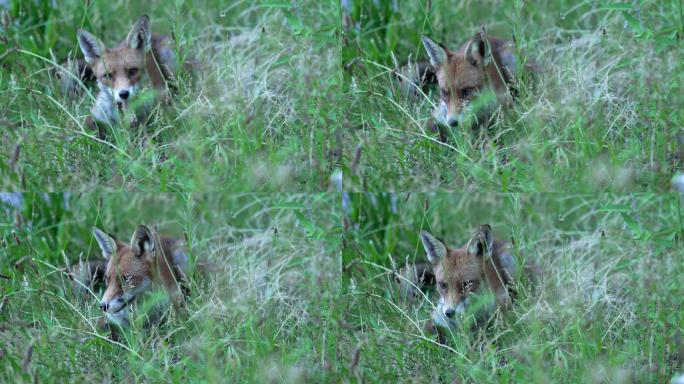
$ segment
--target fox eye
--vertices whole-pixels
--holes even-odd
[[[442,88],[443,89],[440,89],[441,98],[446,100],[448,97],[448,92],[447,90]]]
[[[138,72],[138,68],[133,67],[128,70],[129,74],[130,77],[135,76]]]
[[[467,98],[472,96],[475,90],[475,88],[471,87],[467,87],[460,90],[461,96],[463,98]]]
[[[470,292],[472,289],[474,284],[473,281],[466,281],[462,283],[462,291],[465,292]]]
[[[112,73],[108,72],[106,73],[105,73],[103,77],[107,80],[112,80],[113,76]]]
[[[441,291],[446,291],[447,289],[447,284],[444,282],[442,281],[438,283],[438,286]]]

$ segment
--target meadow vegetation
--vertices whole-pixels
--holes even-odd
[[[665,382],[682,369],[684,358],[684,316],[682,311],[683,267],[680,248],[684,232],[680,197],[674,194],[608,195],[399,193],[395,194],[350,194],[344,212],[346,226],[343,255],[343,300],[346,332],[339,337],[346,355],[352,356],[348,374],[359,382],[435,382],[596,383]],[[404,265],[427,260],[419,238],[419,230],[427,230],[444,240],[449,246],[459,247],[466,243],[477,226],[487,223],[492,226],[495,239],[511,241],[518,265],[535,265],[541,274],[516,276],[517,300],[511,311],[497,313],[486,328],[479,331],[463,330],[453,333],[445,345],[437,344],[436,337],[423,330],[438,297],[435,287],[428,287],[414,299],[402,295],[393,272]]]
[[[669,193],[672,177],[684,169],[684,6],[681,1],[546,1],[246,0],[100,1],[0,0],[0,382],[382,382],[661,383],[684,371],[684,284],[682,195]],[[111,47],[123,39],[136,19],[149,14],[153,32],[172,35],[179,62],[194,61],[195,69],[179,73],[173,102],[156,109],[148,127],[112,127],[103,138],[85,126],[97,87],[86,83],[75,93],[63,91],[54,69],[69,57],[81,57],[75,32],[83,27]],[[424,329],[439,295],[429,285],[415,297],[402,295],[394,271],[426,258],[418,233],[426,229],[452,246],[463,246],[478,225],[491,224],[496,239],[510,240],[518,265],[534,265],[538,274],[514,276],[518,297],[510,311],[495,313],[486,327],[455,331],[443,345]],[[397,78],[405,65],[427,58],[420,36],[428,36],[454,50],[484,26],[488,35],[511,39],[520,64],[533,64],[539,69],[516,80],[519,95],[513,107],[496,111],[492,126],[478,131],[447,129],[445,141],[427,126],[439,97],[436,86],[415,95],[406,93]],[[76,262],[101,258],[91,227],[96,226],[126,242],[139,224],[156,225],[160,232],[185,240],[194,272],[185,306],[165,310],[162,322],[146,327],[148,310],[164,301],[164,292],[153,292],[132,305],[133,327],[116,341],[98,327],[103,286],[76,291],[67,271]]]
[[[386,1],[343,1],[343,37],[344,93],[349,113],[344,114],[342,139],[345,147],[345,186],[346,190],[391,191],[471,190],[540,192],[547,191],[668,191],[673,174],[682,168],[681,148],[684,144],[682,95],[684,12],[680,1],[603,2],[554,0],[541,2],[517,1]],[[495,123],[484,135],[489,139],[483,144],[467,131],[452,129],[445,144],[425,126],[439,97],[437,88],[416,98],[402,93],[396,74],[410,61],[428,58],[419,38],[425,35],[455,50],[483,26],[489,35],[514,40],[519,63],[535,63],[540,71],[524,77],[517,86],[521,94],[513,108],[499,112]]]
[[[0,382],[66,381],[71,382],[133,382],[146,381],[179,382],[281,382],[321,381],[340,370],[336,350],[337,315],[334,308],[339,287],[339,233],[335,202],[330,195],[261,195],[108,193],[104,194],[24,194],[19,209],[3,206],[0,222],[0,356]],[[193,270],[198,263],[210,263],[209,274],[195,273],[185,308],[166,310],[166,321],[145,330],[146,310],[165,296],[159,293],[137,300],[132,312],[133,330],[116,344],[96,325],[103,313],[98,304],[103,292],[102,285],[87,293],[78,293],[65,272],[66,267],[80,260],[101,259],[101,252],[91,233],[92,226],[98,226],[126,242],[140,223],[157,226],[160,232],[186,240]]]
[[[0,189],[89,191],[93,189],[151,191],[294,191],[325,191],[340,154],[329,134],[338,114],[339,105],[330,102],[341,87],[340,55],[337,40],[337,5],[332,2],[305,1],[300,3],[202,0],[141,2],[126,0],[87,2],[78,1],[18,0],[9,3],[9,9],[0,8],[2,19],[0,47],[0,115]],[[111,47],[123,40],[133,24],[143,13],[151,16],[152,32],[172,35],[175,39],[179,61],[195,60],[200,68],[180,75],[175,101],[171,106],[159,109],[153,122],[144,129],[113,129],[103,141],[83,124],[92,105],[96,87],[75,95],[61,92],[59,82],[49,70],[70,56],[82,57],[76,38],[76,29],[85,28]]]

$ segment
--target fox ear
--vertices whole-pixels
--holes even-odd
[[[96,227],[93,227],[92,231],[94,236],[102,251],[103,256],[106,261],[116,252],[117,245],[116,247],[116,241],[109,235]]]
[[[445,244],[427,231],[421,231],[420,236],[422,243],[427,254],[428,259],[432,264],[436,264],[446,256],[447,252]]]
[[[151,44],[151,34],[150,21],[148,15],[143,15],[134,25],[130,31],[128,35],[126,40],[128,46],[132,49],[141,49],[145,51],[145,52],[149,51]]]
[[[468,253],[474,255],[487,258],[491,256],[492,250],[492,240],[491,225],[485,224],[479,227],[476,232],[472,239],[468,242],[467,249]]]
[[[490,53],[488,40],[484,28],[478,32],[472,37],[468,46],[465,51],[466,59],[471,65],[476,66],[486,63],[489,58]]]
[[[445,49],[440,45],[436,43],[428,37],[424,36],[423,35],[422,40],[423,44],[425,47],[429,57],[431,65],[436,69],[447,62],[447,53]]]
[[[104,50],[103,45],[95,36],[88,32],[84,30],[78,29],[77,36],[80,48],[84,55],[85,59],[88,64],[92,64],[96,61],[100,59]]]
[[[149,228],[144,225],[140,225],[135,232],[132,238],[130,248],[131,246],[131,250],[136,257],[140,257],[151,258],[154,254],[155,248],[156,246],[155,235]]]

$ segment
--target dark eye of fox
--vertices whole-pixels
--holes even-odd
[[[441,98],[446,100],[448,98],[448,94],[447,90],[443,89],[440,89]]]
[[[447,284],[444,282],[442,281],[438,283],[439,289],[442,291],[446,291],[447,289]]]
[[[104,74],[104,78],[107,80],[112,80],[113,76],[113,74],[109,72]]]
[[[129,288],[134,288],[133,284],[132,283],[133,281],[132,276],[126,275],[124,275],[123,278],[123,283],[124,287]]]
[[[465,88],[461,89],[460,93],[462,98],[466,98],[471,97],[474,92],[474,88],[470,87]]]
[[[461,289],[462,293],[469,293],[473,289],[474,283],[473,281],[466,281],[462,283]]]
[[[138,72],[138,68],[133,67],[135,68],[130,68],[129,71],[129,76],[131,77],[135,76]]]

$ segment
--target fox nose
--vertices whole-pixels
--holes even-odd
[[[123,90],[119,92],[119,95],[122,100],[126,100],[129,96],[130,94],[128,90]]]
[[[107,312],[109,306],[108,303],[105,302],[101,302],[100,304],[100,308],[105,312]]]
[[[453,318],[456,313],[457,312],[453,309],[446,309],[444,312],[444,313],[447,318]]]

